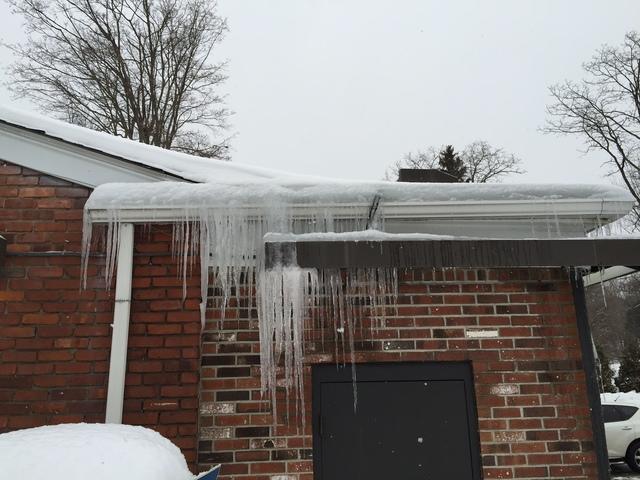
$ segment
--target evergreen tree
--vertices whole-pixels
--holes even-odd
[[[627,343],[623,352],[618,378],[616,380],[616,384],[621,392],[627,392],[633,390],[640,392],[640,340],[635,338]]]
[[[439,169],[451,175],[456,178],[458,182],[462,182],[466,181],[467,172],[467,168],[457,152],[454,151],[454,147],[452,145],[448,145],[438,154],[438,161]]]
[[[616,393],[616,389],[614,385],[614,374],[611,368],[609,359],[599,345],[596,345],[596,350],[598,358],[599,364],[599,378],[602,392]]]

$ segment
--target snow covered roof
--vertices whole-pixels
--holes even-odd
[[[519,238],[564,236],[577,237],[627,214],[633,206],[633,199],[626,190],[613,186],[594,185],[504,184],[442,184],[336,181],[318,179],[314,181],[283,178],[248,182],[193,184],[166,182],[138,184],[106,184],[95,189],[85,205],[85,210],[93,222],[113,220],[115,211],[120,221],[143,222],[179,221],[202,215],[202,210],[239,208],[252,211],[257,216],[271,216],[285,209],[292,218],[320,218],[328,212],[335,218],[366,218],[374,204],[385,221],[386,230],[391,233],[428,233],[442,235]]]
[[[608,223],[629,213],[634,200],[625,189],[609,185],[521,184],[431,184],[387,182],[345,181],[290,174],[257,167],[192,156],[148,145],[7,107],[0,107],[0,141],[4,147],[0,153],[2,159],[96,189],[85,206],[96,221],[100,210],[129,211],[135,221],[182,218],[183,210],[230,206],[263,209],[264,205],[293,207],[299,212],[327,208],[339,216],[348,216],[354,208],[368,209],[378,197],[385,216],[401,219],[401,223],[391,229],[395,233],[428,233],[476,236],[495,231],[496,225],[505,230],[501,236],[513,231],[515,219],[521,219],[517,236],[540,233],[540,229],[549,228],[550,219],[559,224],[572,217],[573,225],[567,235],[582,235],[601,223]],[[455,228],[435,225],[436,219],[467,219]],[[471,228],[468,219],[475,219],[482,228]],[[532,219],[541,219],[539,228],[530,226]],[[429,230],[422,225],[427,217],[431,223]],[[495,220],[496,224],[486,223],[487,218]]]
[[[249,184],[243,181],[220,182],[201,184],[188,184],[173,182],[147,183],[133,186],[129,184],[108,184],[95,189],[88,203],[89,208],[144,208],[162,206],[170,206],[180,208],[194,208],[235,205],[263,205],[265,201],[295,205],[338,205],[369,204],[377,196],[386,204],[401,203],[428,204],[447,203],[480,203],[484,204],[517,202],[528,203],[541,203],[549,206],[566,202],[619,202],[625,205],[621,210],[630,208],[634,200],[627,191],[619,187],[609,185],[543,184],[501,184],[437,183],[433,184],[417,183],[347,181],[319,179],[302,181],[284,178],[267,179]]]
[[[288,178],[292,180],[306,178],[268,169],[190,155],[153,146],[71,124],[31,112],[23,111],[0,105],[0,125],[17,127],[30,133],[57,140],[71,146],[79,147],[85,150],[106,155],[127,163],[134,167],[141,167],[161,175],[154,179],[183,180],[191,182],[238,182]],[[9,143],[3,142],[3,150],[0,154],[3,159],[22,165],[28,152],[23,144],[11,158],[5,158],[12,153]],[[14,129],[10,131],[5,128],[0,132],[13,137],[20,134]],[[93,186],[105,183],[98,179]],[[74,175],[74,168],[69,168],[70,175]],[[75,183],[86,184],[81,179]],[[56,145],[58,149],[65,146]],[[32,168],[32,165],[24,165]],[[141,178],[136,181],[145,180]]]

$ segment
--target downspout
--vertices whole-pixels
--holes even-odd
[[[122,423],[125,381],[131,301],[134,234],[134,225],[130,223],[123,223],[119,230],[119,246],[118,250],[116,280],[114,314],[110,358],[105,423],[113,423],[118,424]]]
[[[588,317],[582,274],[574,267],[570,272],[579,338],[581,347],[583,368],[585,373],[588,400],[590,409],[595,453],[599,480],[609,480],[609,464],[599,388],[596,372],[596,363]]]

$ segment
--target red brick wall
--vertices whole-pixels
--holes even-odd
[[[91,190],[11,164],[0,163],[0,232],[7,240],[7,256],[0,270],[0,431],[64,422],[98,422],[104,420],[105,390],[107,377],[112,303],[99,274],[99,261],[92,261],[89,271],[89,289],[80,292],[80,244],[82,232],[82,207]]]
[[[83,207],[90,189],[0,161],[0,233],[7,239],[8,253],[0,270],[0,432],[55,423],[104,421],[113,310],[113,300],[104,283],[104,257],[91,258],[87,290],[80,291],[80,248]],[[148,426],[159,431],[180,446],[193,467],[196,455],[199,353],[199,274],[196,270],[191,278],[186,300],[182,301],[182,280],[177,278],[175,263],[169,252],[170,238],[165,227],[151,230],[136,230],[136,248],[125,404],[124,422]]]
[[[133,295],[123,422],[153,428],[169,438],[181,448],[191,466],[195,468],[197,443],[200,340],[200,278],[197,266],[188,278],[186,296],[183,301],[183,282],[171,253],[171,233],[169,228],[157,227],[148,232],[141,228],[136,231],[133,279]]]
[[[550,478],[595,479],[596,470],[585,377],[583,372],[571,286],[566,271],[541,269],[537,270],[449,270],[445,272],[416,271],[403,274],[397,312],[386,319],[386,326],[377,332],[373,343],[363,342],[356,361],[471,361],[474,374],[483,466],[485,478]],[[281,480],[312,479],[312,465],[310,364],[335,361],[333,343],[325,341],[324,349],[318,344],[307,345],[307,433],[302,435],[280,421],[274,426],[268,403],[261,400],[259,389],[259,351],[256,315],[243,297],[237,306],[228,309],[224,321],[213,318],[217,312],[212,312],[205,328],[203,342],[199,463],[203,468],[218,461],[224,463],[222,479]],[[476,328],[497,329],[498,338],[468,338],[466,332]],[[328,329],[324,338],[331,338]]]
[[[358,361],[430,361],[471,360],[474,369],[485,478],[595,478],[595,458],[572,297],[568,277],[560,270],[411,272],[402,278],[398,311],[387,319],[386,324],[358,355]],[[197,460],[203,468],[213,463],[224,462],[223,478],[286,480],[311,478],[311,434],[298,435],[295,427],[274,424],[259,391],[259,351],[256,313],[244,297],[229,307],[222,321],[218,310],[209,311],[202,349],[202,380],[199,376],[200,343],[198,271],[189,278],[186,298],[171,255],[168,228],[137,229],[128,371],[126,381],[124,421],[157,429],[181,447],[191,465]],[[103,422],[113,303],[103,281],[103,257],[91,258],[88,290],[80,291],[79,265],[82,207],[90,190],[26,169],[0,162],[0,232],[8,239],[8,255],[0,271],[0,431],[61,422]],[[309,344],[307,364],[334,361],[331,341],[324,346]],[[498,328],[499,338],[473,339],[465,337],[466,328]],[[197,435],[199,401],[201,433]],[[308,383],[307,401],[312,399]]]

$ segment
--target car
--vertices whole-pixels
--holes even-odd
[[[622,398],[614,400],[608,399],[601,401],[609,461],[612,462],[625,461],[632,470],[636,472],[640,472],[640,401],[636,401]]]

